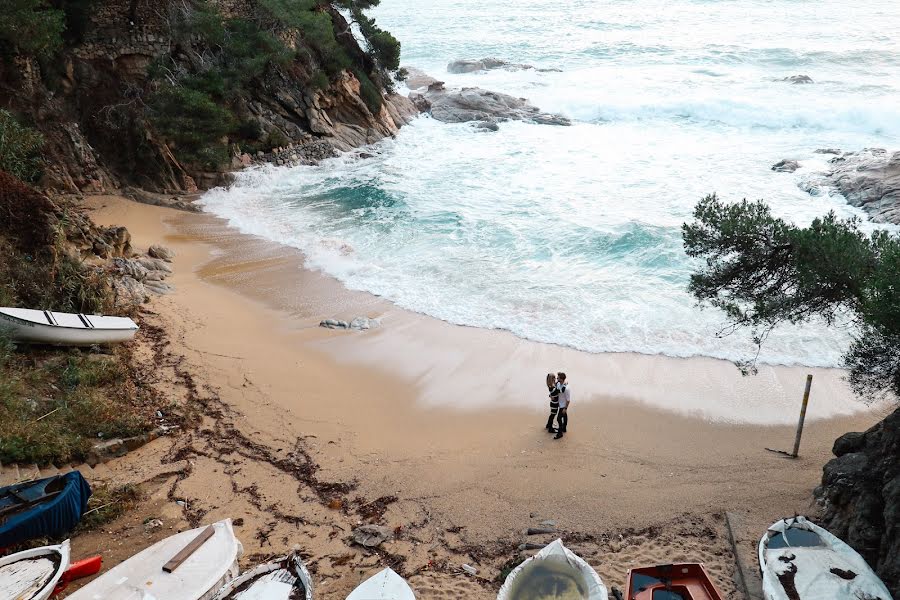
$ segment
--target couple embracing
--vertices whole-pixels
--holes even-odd
[[[570,396],[570,391],[567,382],[566,375],[563,371],[556,374],[550,373],[546,376],[546,382],[548,389],[550,400],[550,414],[546,426],[547,431],[555,433],[554,439],[559,439],[563,437],[566,432],[568,420],[567,411],[571,401]],[[558,425],[558,429],[553,427],[554,418],[556,418]]]

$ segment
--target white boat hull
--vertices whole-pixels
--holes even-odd
[[[891,596],[886,587],[858,553],[837,537],[801,516],[777,522],[770,526],[759,542],[758,557],[763,577],[763,593],[766,600],[842,600],[858,598],[870,600],[891,600]],[[788,529],[805,536],[804,541],[791,541],[785,533]],[[810,533],[818,537],[817,545],[805,545],[815,539]],[[789,594],[785,586],[793,588]]]
[[[205,530],[206,526],[176,534],[153,545],[108,571],[84,587],[69,596],[67,600],[211,600],[222,586],[236,577],[238,573],[238,559],[243,551],[241,543],[235,538],[230,518],[213,524],[214,534],[201,545],[176,568],[170,573],[162,570],[163,566],[201,533]]]
[[[292,600],[295,588],[293,582],[294,578],[299,579],[305,591],[304,600],[313,600],[313,586],[310,574],[298,556],[294,554],[283,559],[260,565],[242,574],[238,577],[227,583],[218,591],[213,600]]]
[[[0,599],[28,600],[48,600],[60,578],[69,566],[70,558],[69,540],[58,546],[47,546],[28,550],[0,558]]]
[[[605,585],[600,577],[588,563],[565,547],[559,538],[516,567],[507,577],[497,596],[497,600],[517,600],[534,597],[532,587],[546,581],[538,578],[540,567],[545,567],[545,571],[560,582],[578,586],[579,596],[591,600],[608,600],[608,593]]]
[[[14,341],[21,343],[29,343],[65,346],[84,346],[125,342],[133,338],[138,328],[130,318],[89,315],[9,308],[0,308],[0,328]]]
[[[386,568],[362,583],[349,594],[346,600],[415,600],[415,595],[405,580],[390,568]]]

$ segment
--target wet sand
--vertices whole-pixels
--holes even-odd
[[[783,516],[811,512],[812,495],[835,438],[846,431],[866,429],[883,415],[854,401],[838,370],[764,366],[757,377],[742,377],[734,366],[724,361],[624,354],[595,355],[520,339],[505,332],[460,327],[406,311],[368,294],[346,290],[336,280],[305,270],[299,252],[235,232],[211,215],[182,213],[111,197],[91,198],[97,223],[127,225],[138,249],[158,242],[176,250],[174,292],[149,304],[201,389],[209,389],[230,412],[229,423],[245,437],[283,457],[300,443],[317,466],[317,482],[355,482],[358,487],[341,498],[394,498],[378,520],[405,533],[387,546],[392,557],[365,554],[346,542],[360,512],[329,510],[321,495],[250,453],[223,449],[221,436],[194,434],[191,440],[190,474],[177,480],[168,479],[169,491],[152,499],[170,519],[185,519],[168,499],[185,497],[204,522],[228,516],[245,519],[237,529],[248,555],[275,554],[300,544],[321,583],[316,597],[341,598],[363,577],[398,555],[420,598],[491,597],[494,584],[467,579],[456,571],[464,561],[479,567],[479,576],[494,578],[527,527],[551,518],[610,584],[622,586],[629,565],[692,559],[706,562],[727,596],[732,589],[733,558],[727,551],[721,514],[735,510],[761,535],[766,525]],[[573,391],[569,434],[557,441],[543,430],[547,410],[543,374],[565,369]],[[172,467],[159,467],[181,442],[161,440],[111,465],[121,479],[144,480]],[[788,460],[764,448],[790,449],[807,372],[815,376],[800,459]],[[381,327],[364,332],[327,330],[317,325],[324,318],[351,319],[358,316],[381,319]],[[270,508],[276,504],[280,514],[302,515],[304,524],[281,522]],[[86,537],[83,549],[103,548],[103,533]],[[223,431],[208,411],[203,422],[208,431]],[[146,544],[152,539],[134,525],[134,534]]]

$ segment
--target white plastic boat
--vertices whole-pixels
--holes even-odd
[[[14,341],[65,346],[82,346],[122,342],[132,339],[138,327],[132,319],[123,317],[88,315],[15,308],[0,307],[0,326]]]
[[[279,560],[260,565],[244,573],[221,588],[213,600],[313,600],[313,587],[310,575],[299,556],[293,554]]]
[[[803,517],[799,516],[774,523],[761,538],[758,549],[759,561],[763,577],[763,592],[766,600],[843,600],[861,598],[868,600],[891,600],[891,595],[885,586],[860,555],[837,537]]]
[[[60,545],[35,548],[0,558],[0,598],[20,600],[45,600],[49,598],[59,580],[68,567],[70,559],[69,541],[67,540]]]
[[[594,600],[608,600],[607,588],[598,574],[588,563],[565,547],[559,538],[526,560],[514,569],[507,577],[497,596],[497,600],[549,600],[553,599]]]
[[[390,568],[386,568],[362,583],[349,594],[346,600],[415,600],[415,595],[405,580]]]
[[[238,559],[243,551],[241,543],[235,538],[230,518],[207,526],[213,528],[212,534],[169,573],[162,568],[205,532],[206,526],[176,534],[157,543],[111,569],[84,587],[68,596],[68,600],[210,600],[228,582],[238,575]]]

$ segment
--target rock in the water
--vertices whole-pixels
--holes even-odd
[[[322,327],[332,329],[347,329],[351,326],[346,321],[331,319],[327,319],[321,321],[319,325]]]
[[[410,95],[410,99],[422,112],[428,112],[437,120],[448,123],[459,123],[477,121],[487,123],[496,123],[508,120],[524,120],[542,124],[561,125],[570,125],[571,121],[567,117],[542,112],[525,99],[477,88],[465,88],[454,90],[438,89],[433,86],[424,92],[415,92]]]
[[[811,84],[815,82],[807,75],[794,75],[787,77],[783,78],[782,81],[787,82],[794,84]]]
[[[838,190],[852,206],[860,207],[868,213],[873,221],[900,224],[900,151],[891,154],[882,149],[865,149],[858,152],[848,152],[831,159],[832,170],[813,183],[832,186]]]
[[[873,568],[894,596],[900,599],[900,407],[890,415],[864,433],[845,434],[835,442],[834,452],[840,455],[824,466],[822,484],[816,489],[815,495],[823,510],[821,524],[860,553]]]
[[[793,172],[800,168],[800,166],[798,162],[794,160],[785,160],[780,161],[772,166],[771,169],[778,172]]]
[[[352,538],[354,542],[365,547],[377,547],[386,541],[391,538],[392,532],[388,527],[368,524],[360,526],[354,529],[352,533]]]
[[[499,130],[499,124],[492,122],[477,122],[473,124],[475,128],[481,131],[489,131],[494,132]]]
[[[410,90],[426,89],[436,84],[443,86],[444,82],[438,80],[430,76],[422,70],[412,67],[404,67],[407,73],[407,77],[404,81]]]
[[[357,317],[350,322],[349,327],[350,329],[359,330],[366,330],[380,326],[380,321],[377,319],[370,319],[366,317]]]
[[[158,245],[151,245],[148,251],[149,255],[154,258],[161,259],[167,262],[171,262],[175,255],[175,252],[164,246]]]
[[[841,154],[840,149],[834,148],[821,148],[814,151],[815,154],[828,154],[837,155]]]
[[[447,71],[452,74],[458,74],[475,72],[485,70],[489,70],[501,68],[512,71],[534,69],[532,65],[513,63],[494,58],[484,58],[479,60],[457,60],[448,64]]]

